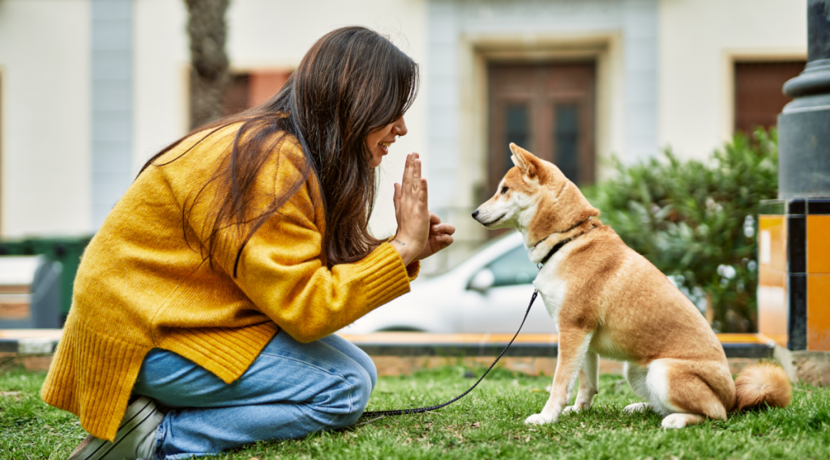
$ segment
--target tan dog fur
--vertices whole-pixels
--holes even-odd
[[[626,406],[626,412],[650,409],[665,415],[661,425],[666,428],[678,428],[701,422],[706,418],[723,419],[736,405],[736,390],[722,346],[704,318],[693,304],[650,262],[626,246],[616,233],[596,219],[600,212],[591,206],[576,186],[557,167],[510,143],[514,165],[504,177],[495,196],[480,206],[472,216],[487,228],[515,228],[522,233],[531,261],[538,264],[558,242],[572,238],[543,265],[534,283],[559,329],[558,359],[550,397],[541,412],[527,418],[526,423],[553,423],[563,413],[590,408],[598,389],[598,356],[624,361],[625,376],[633,391],[648,402]],[[771,366],[750,368],[739,376],[738,401],[783,406],[789,404],[791,388],[782,368]],[[579,389],[574,406],[566,407],[578,374]]]

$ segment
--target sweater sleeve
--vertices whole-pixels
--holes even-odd
[[[256,230],[246,244],[237,263],[238,250],[250,228],[240,228],[232,224],[219,229],[212,259],[236,284],[259,310],[295,339],[302,342],[310,342],[331,334],[385,303],[409,291],[409,282],[417,275],[419,264],[405,266],[397,251],[388,243],[382,244],[361,260],[353,263],[336,265],[329,269],[323,252],[324,216],[315,175],[302,180],[305,157],[297,144],[289,139],[279,145],[274,154],[260,167],[248,206],[250,210],[267,209],[275,198],[289,190],[296,190],[285,203]],[[180,161],[173,163],[178,169],[166,169],[173,192],[183,204],[193,234],[205,248],[210,234],[215,231],[214,222],[220,197],[218,182],[211,179],[215,165],[209,159],[225,160],[232,136],[216,136],[218,141],[204,142],[200,148],[201,156],[193,156],[193,165]]]
[[[298,341],[311,342],[332,333],[353,322],[370,311],[409,291],[410,274],[417,275],[417,265],[409,272],[397,252],[389,243],[382,244],[363,259],[354,263],[335,265],[330,271],[322,262],[322,234],[315,225],[312,216],[305,212],[310,204],[309,196],[301,191],[285,204],[280,211],[255,233],[244,249],[239,264],[235,281],[256,306],[282,329]],[[228,272],[232,274],[232,266],[227,266]]]
[[[418,276],[420,269],[420,261],[415,261],[406,266],[408,276],[410,282],[415,280]]]

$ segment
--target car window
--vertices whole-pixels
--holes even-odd
[[[531,283],[535,278],[538,272],[537,267],[529,261],[527,249],[520,245],[490,263],[487,267],[493,272],[495,279],[493,287],[526,284]]]
[[[430,277],[439,276],[457,267],[471,258],[486,250],[491,246],[497,244],[505,238],[509,238],[516,235],[508,234],[480,243],[472,243],[474,244],[463,256],[456,258],[457,254],[445,261],[447,263],[444,267],[431,271],[427,274],[421,276]],[[442,254],[446,255],[446,251],[441,253]]]

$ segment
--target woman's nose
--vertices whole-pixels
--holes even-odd
[[[397,136],[404,136],[407,134],[408,130],[407,128],[403,117],[402,117],[395,121],[393,131]]]

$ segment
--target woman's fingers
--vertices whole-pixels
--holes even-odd
[[[456,230],[454,226],[450,224],[440,224],[436,225],[431,225],[431,234],[443,234],[450,235],[454,234],[455,230]]]
[[[400,201],[401,195],[401,184],[395,182],[394,187],[393,201],[395,210],[397,224],[400,225],[400,215],[401,205]]]
[[[430,224],[432,225],[436,225],[441,223],[440,217],[438,215],[431,211],[429,211],[430,217]]]
[[[442,247],[443,248],[444,248],[452,244],[454,240],[452,236],[448,234],[442,234],[437,236],[436,237],[437,241],[441,243]]]
[[[396,218],[399,228],[401,224],[401,214],[411,211],[403,208],[407,205],[401,203],[404,198],[404,195],[409,193],[410,191],[413,174],[413,154],[407,154],[405,162],[405,167],[401,183],[400,184],[396,183],[395,185],[394,200],[396,212]]]
[[[405,185],[411,186],[412,181],[415,177],[420,178],[421,173],[420,168],[420,161],[417,153],[412,153],[407,155],[405,166],[404,175],[404,179]]]
[[[412,153],[407,155],[403,177],[401,186],[404,193],[408,193],[417,194],[420,186],[419,180],[421,175],[420,162],[417,153]]]
[[[411,181],[411,185],[413,194],[416,194],[425,187],[425,180],[421,176],[421,163],[419,159],[417,154],[413,153],[412,156]]]
[[[419,185],[420,178],[415,177],[420,175],[419,166],[420,161],[416,160],[416,154],[409,154],[407,157],[403,178],[399,193],[399,204],[402,199],[409,199],[414,196],[416,197],[419,192]]]
[[[407,154],[405,161],[405,165],[401,183],[401,187],[407,188],[410,182],[411,164],[411,154]]]
[[[394,188],[393,201],[396,209],[398,209],[400,204],[401,188],[401,184],[397,183],[394,183]]]
[[[414,200],[411,204],[416,209],[407,209],[403,212],[412,212],[416,213],[418,219],[426,218],[428,226],[432,218],[427,208],[428,200],[427,180],[421,177],[422,169],[418,153],[413,153],[407,156],[407,162],[404,174],[404,179],[399,192],[396,187],[399,205],[404,200]],[[401,208],[408,208],[405,204]]]

